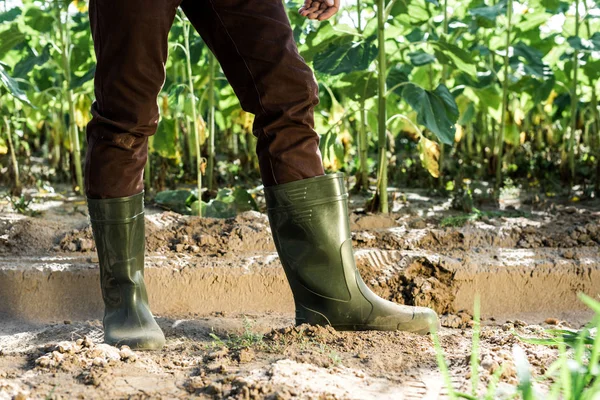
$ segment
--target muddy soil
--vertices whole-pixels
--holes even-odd
[[[187,320],[158,319],[167,336],[167,346],[160,352],[135,352],[126,347],[117,348],[103,344],[100,321],[79,322],[36,327],[17,324],[3,326],[0,338],[0,399],[51,398],[196,398],[269,399],[313,398],[336,399],[436,399],[445,397],[431,337],[398,332],[337,332],[330,328],[307,326],[292,327],[289,316],[269,315],[247,316],[213,316]],[[479,373],[481,377],[480,390],[484,389],[492,374],[502,367],[498,398],[512,394],[517,379],[512,354],[513,346],[519,345],[527,355],[535,375],[541,375],[556,357],[556,350],[520,342],[515,336],[540,337],[545,335],[542,326],[529,326],[518,320],[499,326],[486,326],[482,330]],[[456,390],[470,391],[471,330],[443,329],[439,334]]]
[[[167,347],[159,353],[133,352],[127,348],[115,348],[103,344],[100,320],[40,323],[0,315],[0,400],[16,398],[248,398],[415,399],[443,397],[443,386],[431,338],[402,333],[369,332],[351,333],[310,326],[293,327],[293,314],[262,314],[248,315],[202,315],[181,319],[161,314],[159,322],[167,336]],[[501,213],[485,213],[461,226],[446,226],[464,215],[450,210],[448,201],[408,193],[388,217],[363,213],[360,204],[354,204],[351,223],[359,268],[366,282],[379,294],[396,302],[434,307],[442,316],[441,342],[446,354],[455,388],[470,391],[471,313],[455,308],[453,287],[456,270],[445,262],[478,264],[478,260],[496,259],[509,266],[512,261],[501,255],[528,250],[537,260],[597,266],[600,256],[600,201],[580,203],[547,202],[535,205],[512,204]],[[248,212],[227,220],[201,219],[148,207],[146,237],[148,255],[172,259],[186,258],[182,269],[200,265],[233,266],[257,256],[274,254],[275,250],[266,216],[258,212]],[[7,203],[0,203],[0,261],[22,257],[82,255],[92,267],[98,262],[84,203],[80,197],[39,197],[30,208],[42,214],[35,217],[15,213]],[[516,382],[512,351],[516,344],[525,350],[535,375],[542,375],[556,356],[556,350],[520,342],[517,336],[544,337],[544,328],[558,325],[579,328],[586,320],[565,318],[548,313],[526,320],[485,318],[480,359],[481,390],[497,368],[503,367],[499,391],[509,396]],[[400,269],[393,266],[400,251],[413,252]],[[435,254],[437,262],[421,257],[421,253]],[[507,278],[496,285],[512,285]]]

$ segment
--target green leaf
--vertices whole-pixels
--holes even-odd
[[[186,189],[187,190],[169,190],[160,192],[155,196],[154,201],[155,203],[164,208],[170,210],[183,214],[191,214],[190,202],[196,200],[196,197],[191,191]]]
[[[338,85],[338,89],[343,92],[344,96],[357,100],[362,98],[367,99],[377,95],[377,75],[369,71],[354,71],[343,76],[340,80],[343,84]]]
[[[408,41],[412,43],[422,41],[425,39],[425,32],[422,31],[418,28],[416,28],[407,35],[405,37]]]
[[[22,102],[31,106],[33,106],[29,100],[26,95],[19,87],[17,83],[8,73],[4,68],[2,64],[0,64],[0,81],[12,96],[18,99]]]
[[[16,46],[22,43],[26,40],[26,36],[19,29],[17,23],[12,23],[9,29],[0,32],[0,58],[6,53],[12,49]]]
[[[318,56],[314,60],[314,67],[316,71],[331,75],[336,75],[361,70],[366,70],[377,55],[377,48],[374,44],[375,36],[371,37],[363,41],[358,42],[354,41],[355,35],[344,35],[332,43]]]
[[[15,66],[14,71],[14,76],[25,78],[28,73],[37,65],[42,65],[46,63],[50,58],[50,51],[51,45],[47,44],[44,48],[41,54],[37,55],[36,57],[30,49],[30,55],[21,59]]]
[[[159,124],[152,144],[153,150],[161,156],[161,157],[174,159],[178,157],[178,153],[177,138],[175,126],[176,122],[174,119],[162,117]]]
[[[600,59],[596,60],[588,60],[585,65],[583,65],[582,69],[585,75],[587,75],[590,79],[595,81],[596,80],[600,79]]]
[[[517,376],[519,381],[517,387],[522,396],[523,400],[533,400],[537,397],[534,397],[534,392],[531,374],[530,371],[531,367],[528,361],[525,353],[522,348],[518,346],[514,346],[513,351],[513,356],[517,372]]]
[[[525,32],[533,30],[539,31],[539,26],[547,22],[551,15],[547,13],[538,11],[534,12],[528,12],[517,25],[517,27],[521,32]]]
[[[579,293],[578,298],[585,304],[597,314],[600,315],[600,302],[597,300],[583,293]]]
[[[571,47],[577,50],[584,51],[600,51],[600,32],[597,32],[588,39],[583,39],[579,37],[573,36],[567,38],[567,41]]]
[[[469,14],[476,17],[480,17],[489,21],[494,22],[498,16],[506,14],[507,6],[506,0],[503,0],[494,5],[474,8],[469,10]]]
[[[469,102],[464,112],[462,113],[458,122],[459,125],[466,125],[470,123],[475,119],[476,113],[475,107],[473,103],[474,102]]]
[[[393,17],[400,15],[402,15],[407,14],[408,10],[408,6],[411,0],[396,0],[390,11],[390,15]],[[386,8],[389,1],[386,1]]]
[[[482,106],[483,110],[493,117],[499,123],[501,119],[501,112],[502,94],[497,85],[491,85],[480,89],[475,89],[474,91],[476,95],[479,99]]]
[[[386,82],[388,88],[391,89],[395,87],[399,84],[409,81],[409,76],[413,68],[412,66],[406,65],[394,65],[390,70],[387,77]],[[399,96],[402,96],[402,91],[405,86],[401,86],[394,89],[393,92]]]
[[[77,76],[73,74],[72,79],[71,77],[70,89],[76,89],[81,87],[84,83],[89,81],[93,79],[95,74],[96,68],[95,64],[93,67],[88,70],[85,74],[80,77]]]
[[[258,205],[250,193],[244,189],[240,188],[232,189],[223,189],[219,190],[215,199],[213,199],[207,203],[203,202],[201,203],[202,209],[202,216],[212,218],[230,218],[235,217],[238,213],[246,211],[258,211]],[[197,213],[200,202],[195,200],[191,205],[191,210],[194,215]]]
[[[24,19],[27,25],[39,32],[49,32],[53,29],[54,19],[51,13],[45,10],[42,10],[36,7],[31,7],[25,12]]]
[[[522,42],[518,42],[513,47],[513,55],[509,58],[510,65],[513,69],[522,75],[528,75],[543,79],[549,79],[553,76],[550,67],[543,62],[543,55],[538,50],[526,45]]]
[[[14,20],[19,16],[20,16],[22,12],[20,8],[19,7],[15,7],[5,12],[1,13],[0,14],[0,23],[4,23],[13,21]]]
[[[414,66],[420,66],[429,64],[435,62],[436,60],[435,56],[432,55],[427,53],[422,50],[419,50],[419,51],[407,54],[410,58],[411,62]]]
[[[402,96],[417,114],[418,123],[424,125],[438,137],[444,144],[453,144],[455,133],[455,125],[458,119],[458,108],[454,98],[445,86],[441,84],[433,91],[428,91],[414,84],[407,84],[402,92]]]
[[[442,40],[429,42],[432,45],[437,48],[435,52],[436,57],[443,63],[453,65],[460,70],[474,77],[477,73],[476,66],[469,52],[445,41],[441,39]]]

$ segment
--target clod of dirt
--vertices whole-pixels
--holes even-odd
[[[440,317],[440,322],[442,326],[450,328],[461,329],[469,328],[473,326],[473,321],[472,316],[466,311],[460,311],[455,314],[445,314]]]
[[[99,367],[103,368],[121,361],[135,361],[137,358],[136,354],[127,346],[122,346],[121,349],[104,343],[94,344],[92,340],[86,337],[75,342],[66,341],[45,346],[46,353],[35,360],[35,365],[42,369],[71,371],[77,368],[81,368],[88,369],[92,367]]]
[[[4,379],[0,379],[0,400],[26,399],[28,398],[29,391],[19,386],[16,382],[9,380]]]
[[[238,359],[240,363],[247,363],[252,361],[255,357],[255,352],[251,349],[241,349],[238,355]]]

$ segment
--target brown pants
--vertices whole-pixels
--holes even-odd
[[[148,137],[155,134],[159,119],[157,97],[165,81],[165,66],[168,50],[168,35],[179,5],[218,60],[244,109],[256,115],[253,132],[257,139],[257,151],[263,183],[267,186],[318,176],[324,173],[318,146],[318,136],[314,130],[313,109],[318,102],[318,89],[312,72],[298,53],[290,25],[281,0],[90,0],[89,15],[97,62],[95,77],[95,101],[92,106],[93,117],[87,127],[87,149],[85,169],[86,194],[92,198],[115,198],[133,195],[143,191],[143,171],[148,152]]]

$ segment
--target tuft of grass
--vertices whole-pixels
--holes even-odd
[[[30,207],[33,199],[27,199],[24,194],[20,196],[15,198],[11,196],[7,196],[7,198],[10,202],[12,206],[14,211],[20,214],[32,217],[35,217],[41,215],[41,211],[32,210]]]
[[[213,347],[226,347],[232,350],[239,350],[257,346],[261,346],[264,344],[263,339],[264,334],[257,333],[253,331],[254,322],[245,317],[243,321],[244,330],[241,335],[232,334],[228,334],[226,339],[221,338],[212,332],[208,335],[213,339]]]
[[[512,218],[528,216],[530,214],[520,211],[481,211],[474,207],[472,212],[460,215],[444,217],[440,223],[440,227],[460,227],[464,226],[467,222],[472,221],[476,221],[481,219],[485,217],[490,218],[498,218],[503,217]]]
[[[531,367],[522,348],[516,344],[513,349],[513,358],[516,366],[518,382],[514,395],[508,397],[512,399],[535,400],[543,398],[550,400],[600,400],[600,339],[597,334],[600,329],[600,302],[584,294],[580,294],[579,299],[595,312],[595,316],[588,325],[579,331],[562,329],[552,329],[545,331],[552,336],[548,338],[525,338],[515,334],[522,342],[557,347],[559,351],[559,358],[550,365],[544,375],[536,378],[531,375]],[[484,397],[478,397],[479,376],[480,304],[477,296],[474,307],[474,319],[471,364],[471,393],[456,392],[452,385],[451,379],[436,329],[432,329],[432,335],[439,367],[450,399],[464,398],[474,400],[484,399],[488,400],[497,399],[496,388],[502,374],[503,366],[496,370],[489,380]],[[536,383],[544,381],[552,382],[546,395],[542,396],[536,388]]]

